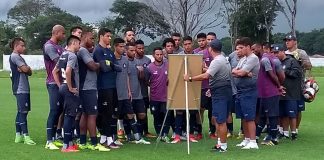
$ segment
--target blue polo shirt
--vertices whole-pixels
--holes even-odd
[[[95,48],[93,53],[93,57],[94,61],[100,64],[100,70],[97,77],[97,89],[100,90],[105,89],[109,89],[116,88],[116,71],[112,68],[111,67],[106,65],[105,61],[108,60],[113,64],[115,63],[116,59],[114,54],[109,48],[105,48],[98,44]]]

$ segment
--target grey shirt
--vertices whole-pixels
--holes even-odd
[[[210,65],[207,71],[205,72],[207,73],[211,76],[209,80],[209,83],[211,88],[215,88],[227,85],[231,85],[231,81],[230,77],[231,73],[231,67],[229,63],[226,58],[222,55],[218,55],[212,60]]]
[[[97,74],[95,71],[91,71],[87,66],[88,63],[92,61],[94,61],[92,57],[93,57],[93,54],[89,52],[86,48],[82,47],[81,47],[77,55],[79,59],[80,75],[80,86],[82,86],[83,87],[79,89],[82,90],[97,90]]]
[[[136,66],[138,65],[136,61],[135,62],[135,58],[134,60],[128,60],[129,66],[128,70],[130,83],[130,88],[132,96],[132,99],[143,99],[143,95],[142,97],[140,82],[139,81],[138,70]]]
[[[237,55],[237,54],[235,51],[233,52],[228,56],[228,60],[230,63],[232,69],[236,67],[237,66],[240,59]]]
[[[141,59],[135,58],[135,60],[137,64],[138,65],[143,67],[144,69],[144,71],[151,62],[151,59],[145,56],[144,55]],[[141,80],[140,79],[141,91],[143,97],[148,97],[148,85],[145,80],[145,79]],[[144,72],[144,74],[147,74],[147,72]]]
[[[128,94],[128,60],[126,56],[123,56],[119,59],[116,58],[116,61],[117,65],[121,66],[122,68],[121,72],[117,72],[116,82],[116,86],[117,92],[118,100],[125,100],[129,99]]]
[[[20,55],[16,53],[12,53],[10,57],[10,61],[17,66],[14,70],[11,70],[12,74],[11,72],[12,76],[13,74],[17,75],[17,79],[14,78],[16,77],[12,77],[13,79],[13,87],[16,88],[16,92],[15,90],[14,93],[19,94],[26,93],[30,93],[30,88],[29,84],[28,75],[27,74],[22,72],[18,72],[18,68],[19,67],[26,65],[27,66],[26,62],[25,61]]]
[[[235,78],[235,83],[238,90],[243,89],[247,89],[256,88],[257,79],[258,77],[258,73],[260,68],[259,59],[256,55],[252,53],[247,57],[241,58],[236,68],[239,69],[240,69],[246,72],[250,72],[252,73],[252,77],[247,77],[249,76]]]
[[[174,50],[174,54],[179,54],[179,53],[184,51],[184,50],[180,45],[179,48],[176,50]]]

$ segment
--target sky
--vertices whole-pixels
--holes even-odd
[[[110,15],[109,10],[112,6],[113,0],[59,0],[53,0],[54,3],[62,9],[74,15],[77,15],[82,18],[83,22],[95,23]],[[307,32],[315,29],[324,28],[324,0],[299,0],[298,3],[296,25],[296,29],[303,32]],[[0,20],[6,20],[8,10],[14,6],[18,0],[0,0]],[[285,18],[283,14],[279,14],[276,20],[273,32],[282,32],[286,33],[289,32],[289,27]],[[220,26],[207,31],[215,31],[219,39],[228,35],[228,28],[222,29]]]

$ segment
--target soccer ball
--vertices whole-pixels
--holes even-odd
[[[316,92],[314,88],[306,88],[304,91],[303,96],[304,94],[304,98],[306,102],[312,102],[315,98],[315,96]]]
[[[317,94],[318,90],[319,92],[319,87],[318,83],[314,80],[313,79],[310,79],[306,80],[305,84],[305,88],[313,88]]]

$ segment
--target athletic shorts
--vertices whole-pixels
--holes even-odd
[[[145,106],[146,109],[150,109],[150,102],[148,97],[143,97],[144,102]]]
[[[245,120],[250,121],[256,120],[255,119],[256,112],[257,96],[257,89],[248,89],[250,90],[239,91],[236,98],[237,98],[235,106],[236,108],[236,118]]]
[[[305,110],[305,101],[303,100],[298,100],[297,102],[298,112],[306,111]]]
[[[207,96],[206,95],[206,91],[207,93],[208,89],[202,89],[201,91],[201,95],[200,106],[203,110],[204,109],[208,110],[212,109],[212,98]]]
[[[126,99],[128,100],[119,100],[118,103],[117,116],[118,114],[120,119],[121,118],[125,116],[127,114],[134,114],[134,111],[130,100]]]
[[[64,108],[64,114],[67,115],[72,116],[76,116],[78,112],[78,109],[80,105],[80,100],[79,96],[75,95],[68,90],[68,86],[66,84],[62,84],[59,89],[60,94],[61,94],[64,100],[63,106]]]
[[[151,101],[150,104],[150,110],[152,114],[156,114],[165,113],[167,112],[166,106],[166,102],[155,101]]]
[[[261,117],[278,117],[279,115],[279,100],[280,96],[275,96],[271,97],[265,98],[260,98],[260,104],[259,113]]]
[[[15,94],[16,99],[17,103],[17,108],[18,112],[24,113],[25,112],[29,112],[31,109],[30,98],[30,94],[28,93],[22,93],[20,94]]]
[[[212,101],[212,116],[216,118],[216,122],[220,124],[226,122],[230,111],[232,100],[232,90],[231,86],[221,86],[223,87],[219,87],[216,89],[211,89]]]
[[[296,118],[297,116],[298,111],[297,107],[298,109],[297,101],[295,100],[280,100],[279,104],[280,108],[280,117],[283,117]]]
[[[97,90],[81,90],[80,93],[80,97],[82,109],[82,112],[87,114],[88,115],[96,115],[98,114],[97,103]]]
[[[132,102],[132,106],[135,114],[142,113],[146,113],[145,110],[146,110],[145,105],[145,103],[143,99],[133,99]]]

